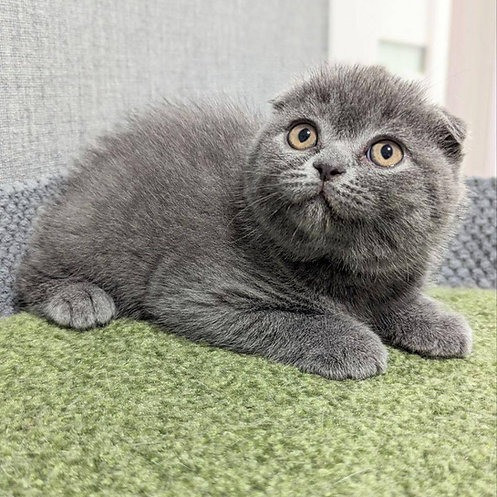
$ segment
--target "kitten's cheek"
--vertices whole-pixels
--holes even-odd
[[[305,233],[313,239],[322,236],[328,225],[327,223],[328,215],[327,208],[323,202],[316,198],[294,207],[287,212],[287,216],[292,226],[291,225],[292,232],[295,228],[299,233]]]
[[[283,196],[285,200],[294,205],[299,205],[305,203],[309,201],[317,196],[319,190],[318,185],[311,182],[300,182],[302,183],[290,185],[290,187],[283,190]]]
[[[319,195],[321,182],[317,170],[312,166],[314,158],[311,158],[304,163],[299,167],[295,168],[289,175],[282,185],[283,195],[291,204],[300,204],[305,203]]]
[[[306,181],[320,185],[321,183],[320,175],[314,164],[317,161],[316,156],[313,156],[303,164],[301,169],[303,177]]]

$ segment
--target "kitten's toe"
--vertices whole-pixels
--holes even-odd
[[[57,291],[45,304],[41,306],[42,313],[48,318],[60,325],[67,326],[78,329],[86,329],[105,324],[109,322],[116,314],[116,310],[115,305],[111,297],[103,290],[94,284],[86,283],[71,283]]]
[[[434,332],[436,339],[432,345],[427,347],[425,354],[435,357],[466,357],[471,353],[472,347],[472,332],[465,319],[457,315],[449,315],[438,324]]]
[[[316,373],[331,379],[337,380],[352,379],[365,379],[369,377],[384,373],[387,368],[387,363],[388,353],[386,348],[378,337],[371,333],[366,334],[356,334],[346,335],[336,340],[332,347],[320,350],[313,351],[307,358],[306,363],[303,369],[308,372]]]
[[[426,324],[426,326],[420,325],[409,333],[402,337],[398,344],[402,347],[428,357],[450,358],[465,357],[471,353],[472,347],[472,332],[466,321],[462,316],[455,314],[447,314],[435,322]]]

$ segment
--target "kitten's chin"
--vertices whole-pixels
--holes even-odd
[[[361,220],[367,217],[360,206],[357,206],[349,200],[345,200],[339,196],[322,191],[306,202],[304,212],[309,221],[308,221],[311,231],[315,231],[318,226],[327,234],[331,231],[335,232],[348,223]]]
[[[346,219],[341,215],[340,211],[328,202],[322,194],[318,194],[295,209],[292,216],[292,223],[296,232],[300,232],[304,237],[318,245],[323,245],[323,247],[328,245],[330,235],[334,238],[340,235],[346,227]]]
[[[336,228],[336,223],[345,222],[359,222],[374,218],[375,214],[375,204],[371,196],[367,196],[356,188],[343,183],[330,181],[323,184],[316,183],[306,188],[294,189],[284,192],[284,196],[305,218],[310,230],[315,231],[317,227],[326,228]]]

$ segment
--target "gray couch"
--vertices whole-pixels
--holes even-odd
[[[60,185],[59,173],[88,141],[109,127],[131,108],[139,108],[162,97],[237,97],[259,105],[279,91],[296,75],[326,58],[328,38],[328,0],[313,0],[312,4],[298,0],[183,0],[87,0],[83,2],[68,2],[64,0],[0,1],[0,221],[0,315],[13,312],[12,280],[14,267],[23,251],[32,221],[40,204],[56,192]],[[468,179],[471,195],[471,209],[461,230],[454,240],[437,277],[441,284],[495,287],[495,180]]]

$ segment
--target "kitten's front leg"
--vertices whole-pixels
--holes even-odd
[[[147,312],[166,329],[191,339],[243,353],[254,354],[295,366],[305,372],[313,373],[332,379],[362,379],[385,372],[387,364],[387,350],[376,333],[366,324],[352,316],[342,307],[326,301],[323,305],[283,291],[275,290],[274,282],[267,284],[265,280],[255,279],[249,274],[240,271],[232,264],[228,269],[211,264],[195,265],[193,273],[188,264],[173,268],[163,267],[151,281],[146,303]],[[178,285],[178,280],[185,284]]]
[[[369,327],[350,316],[339,312],[322,314],[300,313],[283,310],[237,310],[228,306],[208,307],[189,309],[190,316],[181,315],[179,322],[169,311],[160,321],[169,329],[192,339],[205,341],[213,345],[227,348],[239,352],[264,356],[276,361],[295,366],[305,372],[317,374],[330,379],[362,379],[385,372],[387,364],[387,351],[380,339]],[[184,326],[185,321],[189,327]]]
[[[385,372],[387,364],[387,352],[380,340],[366,325],[339,311],[332,312],[321,315],[311,315],[280,311],[272,311],[262,315],[255,313],[249,337],[257,337],[253,342],[247,341],[248,349],[258,354],[267,356],[272,359],[293,365],[305,372],[314,373],[332,379],[362,379]]]
[[[419,294],[409,300],[392,303],[377,316],[376,329],[377,333],[393,345],[419,354],[431,357],[466,357],[472,350],[472,332],[464,317],[456,313],[449,312],[443,308],[441,304],[423,295]]]

